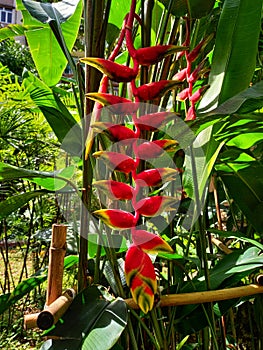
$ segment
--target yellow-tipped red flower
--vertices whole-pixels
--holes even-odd
[[[149,232],[145,230],[135,230],[133,231],[132,232],[132,239],[134,244],[144,251],[149,253],[164,252],[173,253],[173,250],[167,242],[165,241],[159,236],[155,234]]]
[[[134,91],[133,92],[135,97],[139,98],[142,101],[154,100],[155,99],[162,96],[163,95],[169,90],[173,88],[179,84],[181,84],[182,83],[174,80],[161,80],[159,81],[146,84],[145,84],[139,87]]]
[[[168,168],[153,168],[155,169],[150,169],[140,172],[136,177],[136,181],[140,181],[140,186],[144,187],[146,186],[153,187],[161,185],[163,183],[174,180],[178,174],[178,171],[174,169]]]
[[[134,50],[133,59],[136,60],[139,65],[147,66],[158,63],[160,61],[169,55],[173,54],[180,51],[186,51],[187,47],[183,46],[167,45],[155,45],[157,46],[147,47],[141,48],[135,51]]]
[[[130,139],[133,139],[137,137],[134,131],[131,129],[123,125],[115,124],[108,122],[97,122],[90,126],[97,132],[101,132],[106,133],[111,140],[112,141],[117,142],[121,141],[125,143],[126,140],[128,144],[129,142],[130,144]]]
[[[136,203],[136,212],[140,214],[147,217],[152,217],[160,215],[162,212],[176,210],[178,205],[178,200],[175,198],[167,196],[154,196],[152,197],[147,197],[140,200]]]
[[[131,100],[118,96],[107,93],[103,93],[99,92],[98,93],[92,92],[93,93],[88,93],[87,92],[86,97],[99,103],[105,106],[108,106],[110,111],[115,114],[131,114],[136,113],[139,107],[139,104],[131,101]]]
[[[131,245],[128,250],[126,255],[125,262],[125,273],[127,284],[131,290],[132,296],[134,300],[145,314],[153,308],[154,304],[154,296],[157,291],[157,284],[156,277],[153,265],[148,255],[140,249],[134,245]]]
[[[110,79],[116,82],[129,82],[134,79],[136,78],[138,72],[131,68],[127,66],[116,63],[112,61],[101,58],[88,57],[86,58],[81,58],[80,61],[84,63],[94,67],[101,71],[104,74]]]
[[[121,230],[128,229],[135,226],[135,220],[134,216],[130,213],[119,209],[101,209],[94,212],[93,213],[94,216],[101,220],[108,226],[113,229]]]
[[[93,183],[94,186],[100,190],[102,190],[108,197],[109,198],[113,200],[128,200],[132,199],[133,195],[133,191],[134,189],[130,185],[120,182],[112,180],[100,180],[102,181],[97,181]]]
[[[118,153],[119,152],[102,151],[98,151],[94,153],[93,154],[94,157],[99,158],[103,160],[110,170],[122,172],[127,174],[136,169],[136,164],[133,158],[130,157],[124,154]]]
[[[158,157],[163,154],[164,151],[168,152],[172,152],[175,151],[176,147],[178,146],[178,142],[174,140],[167,139],[163,139],[163,140],[150,141],[142,143],[142,144],[138,146],[137,151],[137,156],[142,159],[146,160],[152,158]]]

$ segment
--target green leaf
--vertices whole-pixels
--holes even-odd
[[[69,2],[64,0],[56,3],[40,3],[29,0],[17,0],[17,8],[22,11],[24,25],[29,26],[29,30],[25,33],[28,44],[41,79],[49,86],[53,86],[58,83],[67,64],[67,59],[64,55],[66,50],[71,51],[75,42],[77,36],[82,13],[82,1],[76,0]],[[67,43],[67,48],[62,50],[60,45],[56,39],[49,24],[56,23],[58,28],[60,25],[61,32],[59,38],[63,43]],[[36,30],[35,26],[41,26],[41,28]]]
[[[35,18],[39,21],[43,23],[48,23],[53,20],[62,23],[66,22],[68,18],[72,16],[75,13],[79,0],[71,0],[71,2],[63,0],[59,2],[55,3],[40,3],[35,1],[29,0],[22,0],[22,2],[29,13]]]
[[[112,346],[116,343],[127,324],[127,308],[124,302],[120,299],[115,299],[106,309],[103,314],[99,317],[91,331],[85,339],[81,349],[84,350],[100,350],[102,349],[107,350],[112,348]]]
[[[82,142],[81,144],[82,137],[81,128],[66,107],[52,90],[31,73],[27,71],[23,75],[23,83],[31,98],[40,109],[60,142],[62,143],[61,147],[70,154],[80,156],[82,149]]]
[[[84,290],[76,296],[71,305],[60,321],[56,324],[54,328],[46,332],[49,336],[57,336],[61,338],[61,340],[54,340],[51,347],[50,343],[41,349],[65,349],[65,344],[67,344],[67,349],[73,350],[84,349],[90,349],[94,350],[99,349],[110,349],[117,340],[127,324],[127,307],[124,301],[120,299],[117,299],[111,302],[103,298],[103,287],[92,286]]]
[[[74,266],[78,264],[79,259],[77,255],[69,255],[65,257],[64,262],[64,269],[69,269]]]
[[[213,135],[214,131],[214,127],[211,125],[200,132],[197,136],[193,144],[193,150],[192,154],[188,152],[185,158],[185,170],[183,176],[184,189],[187,193],[190,198],[195,198],[195,187],[193,179],[195,175],[197,181],[200,200],[202,199],[205,188],[207,184],[207,181],[210,175],[218,155],[224,143],[224,142],[218,143],[220,142],[215,141]],[[194,163],[195,164],[191,163],[193,158]],[[197,170],[195,172],[194,166]]]
[[[0,41],[2,41],[8,38],[13,38],[17,36],[21,36],[25,35],[25,32],[30,29],[32,30],[33,28],[36,30],[41,28],[41,26],[34,26],[36,27],[30,26],[26,26],[18,24],[12,24],[0,29]]]
[[[123,21],[127,13],[129,13],[130,9],[130,4],[128,1],[118,0],[112,0],[111,5],[110,13],[108,22],[115,25],[116,26],[120,29],[122,27]]]
[[[218,173],[226,188],[231,199],[233,199],[246,217],[249,222],[253,225],[257,232],[263,233],[263,218],[262,214],[263,206],[263,177],[262,179],[263,166],[257,162],[250,162],[239,165],[241,164],[235,163],[227,163],[216,166]]]
[[[169,260],[180,260],[185,259],[184,256],[181,255],[176,253],[170,253],[158,252],[158,257],[163,258]]]
[[[0,163],[0,180],[2,181],[18,179],[25,178],[43,187],[48,190],[53,191],[59,190],[67,185],[67,179],[69,179],[73,176],[74,172],[74,166],[70,166],[61,170],[53,172],[49,172],[30,170],[9,165],[5,163]]]
[[[213,110],[213,114],[222,115],[226,115],[235,113],[242,114],[252,112],[259,109],[263,106],[263,80],[250,87],[234,96],[228,99],[217,108]]]
[[[247,88],[251,81],[256,65],[256,59],[258,48],[258,40],[260,31],[262,2],[261,0],[256,0],[252,2],[249,0],[225,0],[217,29],[215,47],[212,62],[211,71],[209,77],[209,83],[210,87],[204,95],[199,105],[198,110],[198,114],[210,113],[214,113],[214,110],[224,102]]]
[[[207,1],[199,0],[177,0],[172,2],[171,11],[171,12],[174,16],[179,17],[186,15],[189,11],[188,4],[189,4],[191,15],[191,17],[196,18],[200,18],[206,15],[212,10],[215,3],[215,0],[205,0]],[[170,0],[159,0],[168,10],[170,2]]]
[[[254,145],[262,140],[263,125],[263,121],[262,114],[258,113],[243,115],[234,114],[227,117],[224,122],[221,122],[221,126],[219,130],[214,135],[216,140],[220,141],[224,140],[228,146],[233,146],[237,147],[241,149],[248,149]]]
[[[6,294],[0,296],[0,314],[1,314],[11,306],[14,304],[24,296],[34,289],[36,287],[42,283],[47,279],[47,275],[43,275],[41,276],[37,276],[31,277],[19,283],[12,293]]]
[[[17,195],[14,195],[10,197],[5,200],[0,202],[0,220],[6,217],[26,204],[31,200],[42,195],[44,195],[48,193],[48,191],[42,190],[38,190],[36,191],[28,192]]]

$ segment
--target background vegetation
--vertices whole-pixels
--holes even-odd
[[[191,87],[188,78],[177,87],[152,103],[178,113],[201,146],[205,161],[202,166],[186,147],[180,145],[170,153],[171,159],[182,172],[182,187],[185,197],[172,221],[166,214],[151,222],[152,227],[174,250],[173,254],[159,252],[155,259],[155,267],[158,271],[158,293],[153,310],[146,314],[141,310],[128,309],[122,300],[131,297],[123,271],[128,236],[100,225],[103,238],[94,228],[93,212],[105,204],[110,205],[92,185],[98,171],[98,161],[91,155],[97,151],[109,147],[110,141],[103,133],[96,136],[89,152],[83,146],[90,137],[90,115],[95,104],[84,95],[99,90],[102,74],[94,68],[80,63],[78,56],[110,58],[117,44],[126,14],[131,12],[132,1],[80,1],[43,3],[29,0],[18,0],[17,7],[23,13],[23,25],[12,25],[0,30],[0,136],[0,227],[1,277],[0,281],[1,347],[7,349],[20,348],[65,349],[65,341],[70,349],[262,349],[262,294],[213,303],[179,306],[158,307],[160,295],[220,289],[248,285],[255,282],[255,277],[262,272],[262,203],[263,199],[262,160],[262,108],[263,104],[262,73],[262,0],[191,1],[143,0],[136,2],[136,12],[140,18],[131,27],[135,49],[161,44],[186,46],[191,53],[200,43],[196,58],[190,62],[188,55],[175,53],[148,67],[142,66],[135,82],[139,86],[161,80],[171,80],[186,68],[197,74],[192,93],[205,86],[201,99],[194,104],[195,116],[188,118],[192,100],[177,98],[183,90]],[[42,310],[45,302],[48,256],[52,223],[66,223],[68,227],[67,255],[65,262],[64,287],[76,287],[78,294],[70,310],[56,327],[46,332],[67,339],[44,342],[43,331],[23,329],[23,314]],[[145,134],[146,139],[163,139],[165,132],[175,138],[183,131],[175,129],[171,120],[159,133]],[[190,203],[197,208],[204,203],[200,216],[187,230],[184,224]],[[112,82],[108,86],[108,92],[130,98],[129,84]],[[126,42],[122,42],[114,62],[132,66]],[[26,35],[28,49],[13,41],[14,36]],[[101,245],[101,239],[116,242],[115,247]],[[126,177],[115,173],[117,180],[129,183]],[[166,189],[158,188],[151,195],[163,194]],[[176,189],[168,187],[168,195],[174,195]],[[71,75],[62,76],[67,66]],[[157,225],[164,222],[165,230]]]

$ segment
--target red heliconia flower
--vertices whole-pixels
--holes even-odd
[[[204,49],[205,47],[213,37],[214,35],[212,32],[211,34],[199,42],[199,43],[191,52],[187,54],[187,58],[188,62],[191,62],[195,61],[195,60]]]
[[[185,119],[187,121],[195,120],[196,118],[196,113],[195,108],[196,107],[192,106],[188,109],[187,114],[187,115]]]
[[[101,180],[93,183],[93,187],[94,186],[100,190],[102,190],[108,197],[109,198],[113,200],[128,200],[132,199],[133,195],[133,187],[125,183],[112,180]]]
[[[127,66],[116,63],[110,60],[108,60],[101,58],[87,57],[89,58],[81,58],[80,61],[85,63],[96,68],[102,72],[104,74],[108,76],[108,78],[116,82],[129,82],[134,79],[136,78],[138,72],[135,70]]]
[[[173,77],[173,80],[180,81],[184,81],[186,79],[187,75],[187,68],[185,68],[175,74]]]
[[[182,51],[186,51],[187,47],[183,46],[167,45],[156,45],[158,46],[147,47],[141,48],[135,51],[133,55],[133,59],[137,61],[139,65],[147,66],[155,64],[162,60],[164,58],[176,52]]]
[[[135,208],[136,212],[143,216],[150,217],[158,216],[160,214],[164,211],[169,211],[178,209],[176,207],[178,204],[178,200],[175,198],[167,196],[154,196],[152,197],[147,197],[140,200],[136,203],[136,207]]]
[[[206,62],[206,59],[204,59],[204,60],[200,62],[200,63],[194,70],[190,75],[190,77],[188,79],[188,83],[192,83],[192,84],[196,82],[198,79],[204,66]]]
[[[129,145],[130,143],[130,139],[138,138],[135,132],[131,129],[123,125],[115,124],[108,122],[97,122],[91,125],[91,126],[95,131],[100,132],[107,134],[111,141],[116,142],[122,141],[125,145],[125,140]]]
[[[189,93],[190,89],[189,88],[185,88],[185,89],[181,91],[181,92],[177,94],[176,99],[180,101],[184,101],[189,97]]]
[[[105,106],[108,106],[110,111],[115,114],[131,114],[136,113],[139,107],[139,103],[133,102],[131,100],[118,96],[107,93],[99,93],[101,92],[96,93],[92,92],[94,93],[88,93],[87,92],[86,97],[95,101]]]
[[[192,96],[189,97],[189,100],[194,103],[197,103],[201,98],[204,92],[209,86],[210,85],[206,85],[200,88],[196,91],[195,92]]]
[[[138,119],[136,122],[137,128],[138,126],[141,130],[154,131],[158,130],[161,126],[165,124],[180,114],[176,114],[178,113],[163,111],[165,112],[159,112],[147,114],[140,117]]]
[[[178,142],[174,140],[166,139],[162,139],[164,140],[148,141],[141,144],[137,147],[137,153],[136,155],[141,159],[147,160],[148,159],[158,157],[163,154],[164,151],[170,152],[175,151],[176,147],[178,146]]]
[[[170,168],[153,168],[155,169],[150,169],[143,171],[136,175],[136,181],[139,181],[140,186],[144,187],[146,186],[153,187],[161,185],[163,183],[174,180],[178,174],[178,171],[174,169]]]
[[[132,233],[132,239],[134,244],[144,251],[149,253],[164,252],[173,253],[173,250],[167,242],[165,241],[159,236],[155,234],[149,232],[145,230],[133,230]]]
[[[135,218],[131,213],[118,209],[101,209],[94,212],[93,213],[94,216],[101,220],[108,226],[113,229],[118,230],[123,230],[128,229],[135,226],[136,222],[135,223]]]
[[[159,81],[146,84],[145,84],[139,87],[134,91],[133,92],[134,96],[138,98],[142,101],[153,100],[163,95],[169,90],[182,83],[174,80],[161,80]]]
[[[118,153],[119,152],[102,151],[98,151],[94,153],[93,152],[93,156],[97,158],[101,158],[109,168],[113,171],[117,171],[122,172],[127,174],[136,169],[136,164],[133,158],[130,157],[124,154]]]
[[[133,299],[145,314],[153,308],[154,304],[154,296],[157,291],[157,285],[156,276],[155,272],[154,267],[147,253],[144,252],[140,249],[134,245],[131,245],[128,250],[126,255],[124,268],[127,284],[130,287]]]

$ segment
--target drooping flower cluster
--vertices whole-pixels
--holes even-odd
[[[207,37],[203,39],[190,51],[182,51],[176,55],[178,60],[182,55],[185,55],[186,63],[187,67],[178,72],[174,77],[175,80],[182,81],[186,80],[189,87],[187,87],[177,94],[177,99],[180,101],[184,101],[189,100],[189,107],[187,108],[185,121],[196,120],[196,104],[198,103],[205,91],[209,86],[207,85],[203,86],[199,88],[193,92],[194,85],[197,80],[208,71],[205,67],[206,63],[206,59],[203,59],[197,66],[193,71],[192,69],[192,65],[200,55],[206,46],[212,38],[213,34],[212,34]],[[190,43],[190,22],[189,18],[185,18],[186,28],[186,38],[183,44],[184,46],[188,47]]]
[[[163,80],[138,86],[136,80],[140,67],[153,65],[174,53],[187,50],[187,46],[164,45],[135,49],[133,44],[132,31],[133,22],[135,17],[135,7],[136,1],[132,1],[131,9],[123,26],[119,41],[109,59],[95,58],[82,58],[83,62],[100,70],[104,75],[99,92],[91,92],[86,95],[88,98],[96,101],[95,108],[96,116],[95,121],[91,126],[95,132],[102,132],[108,136],[110,140],[121,145],[116,151],[101,150],[94,153],[93,157],[101,159],[113,173],[118,172],[125,174],[124,178],[129,179],[130,183],[116,181],[116,177],[95,182],[94,185],[97,189],[106,193],[108,198],[114,201],[130,201],[132,209],[130,212],[117,207],[98,210],[93,214],[114,230],[129,230],[132,242],[128,249],[125,260],[125,271],[127,283],[135,301],[145,313],[152,309],[154,302],[154,296],[157,291],[157,285],[154,267],[148,254],[152,252],[166,251],[172,253],[172,248],[160,236],[145,230],[141,223],[149,218],[157,216],[164,212],[177,210],[180,198],[162,195],[144,195],[144,189],[155,189],[167,182],[174,180],[178,173],[177,169],[166,167],[145,167],[146,160],[162,156],[164,152],[174,150],[178,145],[177,141],[170,139],[152,140],[151,137],[166,123],[175,118],[176,114],[168,111],[141,112],[140,108],[143,103],[157,99],[169,90],[181,84],[184,76],[171,80]],[[130,83],[133,100],[108,93],[108,81]],[[122,43],[125,36],[128,51],[133,61],[133,67],[128,67],[114,62]],[[110,121],[104,121],[100,119],[101,106],[106,106],[112,117]],[[124,117],[131,116],[133,125],[132,129],[125,124]],[[193,104],[197,101],[195,96],[187,94]],[[119,124],[113,121],[122,119]],[[145,139],[145,135],[149,136]]]

